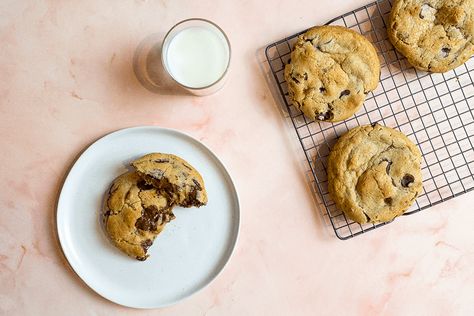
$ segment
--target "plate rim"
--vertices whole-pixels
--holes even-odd
[[[66,260],[67,264],[71,269],[87,287],[102,297],[116,304],[127,307],[137,309],[157,309],[175,305],[197,294],[210,285],[224,270],[234,255],[236,247],[238,243],[240,234],[241,221],[240,198],[234,181],[226,166],[218,156],[206,145],[194,137],[187,133],[176,129],[152,125],[140,125],[138,126],[126,127],[107,133],[93,141],[78,153],[67,170],[61,184],[56,204],[54,216],[56,236],[60,250]],[[204,282],[197,289],[174,301],[162,304],[151,304],[154,306],[142,306],[123,303],[96,289],[80,275],[71,261],[63,245],[65,243],[59,220],[60,207],[63,202],[63,191],[69,181],[72,181],[70,177],[78,161],[85,155],[93,149],[91,148],[103,142],[106,138],[122,134],[127,132],[141,130],[145,130],[148,129],[177,134],[184,137],[205,149],[210,156],[215,160],[220,168],[228,179],[235,198],[235,222],[234,226],[235,232],[230,251],[222,265],[213,276]]]

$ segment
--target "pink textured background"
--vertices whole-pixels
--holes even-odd
[[[403,217],[381,229],[344,242],[336,238],[314,201],[304,175],[305,171],[295,135],[284,120],[267,82],[262,50],[269,43],[367,3],[363,0],[351,1],[335,0],[297,1],[303,10],[297,10],[291,2],[250,0],[246,1],[13,1],[0,1],[0,149],[0,175],[0,314],[9,315],[55,314],[60,315],[243,315],[449,315],[474,315],[474,192],[411,216]],[[54,230],[55,205],[63,178],[77,155],[89,144],[106,133],[122,128],[136,125],[156,125],[179,129],[191,134],[213,149],[230,169],[241,197],[242,225],[240,240],[232,260],[221,275],[206,289],[176,306],[158,310],[139,311],[113,304],[94,293],[71,271],[61,254]],[[133,74],[132,59],[138,44],[151,33],[163,33],[175,23],[189,17],[203,17],[216,22],[227,32],[232,44],[233,62],[226,87],[217,94],[203,98],[179,95],[161,95],[144,90]]]

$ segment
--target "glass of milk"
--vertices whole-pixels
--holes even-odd
[[[229,40],[221,28],[212,22],[204,19],[197,18],[193,18],[179,22],[168,32],[163,41],[161,57],[164,68],[171,77],[181,86],[193,94],[202,96],[211,94],[222,88],[225,82],[225,78],[230,64],[231,50]]]

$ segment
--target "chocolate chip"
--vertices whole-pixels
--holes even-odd
[[[169,163],[169,159],[165,159],[166,158],[162,159],[158,159],[154,160],[154,162],[159,163]]]
[[[316,118],[321,121],[331,120],[334,116],[333,112],[329,110],[324,113],[318,113],[316,114]]]
[[[143,180],[137,183],[137,187],[141,190],[150,190],[154,188],[153,185],[147,183],[147,182]]]
[[[304,80],[308,80],[308,74],[306,73],[304,73]]]
[[[202,188],[198,181],[196,179],[192,179],[192,180],[194,183],[198,190],[202,190]]]
[[[183,163],[183,166],[190,170],[191,170],[193,169],[189,166]]]
[[[392,198],[390,197],[386,198],[385,197],[384,201],[386,204],[391,205],[392,203]]]
[[[441,54],[443,58],[446,58],[449,54],[451,50],[451,49],[446,47],[441,49]]]
[[[153,241],[149,239],[146,240],[141,243],[141,245],[142,247],[145,252],[146,254],[146,252],[153,243]]]
[[[299,84],[301,82],[299,80],[294,77],[292,77],[292,79],[295,83]]]
[[[350,90],[349,90],[345,89],[347,90],[342,91],[339,98],[341,98],[342,97],[350,94]]]
[[[373,127],[375,127],[378,123],[379,122],[374,122],[370,125]]]
[[[410,174],[405,174],[401,180],[401,183],[402,187],[407,187],[412,183],[415,181],[414,176]]]
[[[291,58],[289,58],[287,62],[287,64],[290,64],[291,62]]]
[[[322,94],[323,93],[327,90],[323,87],[320,87],[319,90]]]
[[[141,246],[145,254],[144,256],[137,256],[136,259],[140,261],[145,261],[148,257],[148,255],[146,255],[148,249],[152,246],[153,242],[151,239],[147,239],[141,243]]]

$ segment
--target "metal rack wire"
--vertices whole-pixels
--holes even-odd
[[[423,192],[405,215],[411,214],[430,207],[470,191],[474,189],[474,109],[469,103],[474,102],[474,58],[454,70],[441,74],[432,74],[415,70],[400,53],[395,50],[388,40],[386,28],[392,0],[379,0],[347,13],[328,22],[329,25],[341,25],[357,31],[369,39],[376,47],[381,64],[381,77],[377,89],[369,93],[361,110],[352,117],[342,122],[333,123],[309,121],[290,101],[284,75],[284,68],[290,57],[291,50],[298,37],[306,30],[283,39],[267,46],[265,53],[272,72],[304,152],[312,174],[312,181],[320,195],[328,217],[337,237],[344,240],[377,228],[386,224],[367,224],[361,225],[346,218],[343,212],[338,210],[328,194],[327,181],[326,162],[330,149],[340,135],[353,127],[378,122],[384,125],[399,129],[417,144],[423,155],[422,167],[423,185]]]

